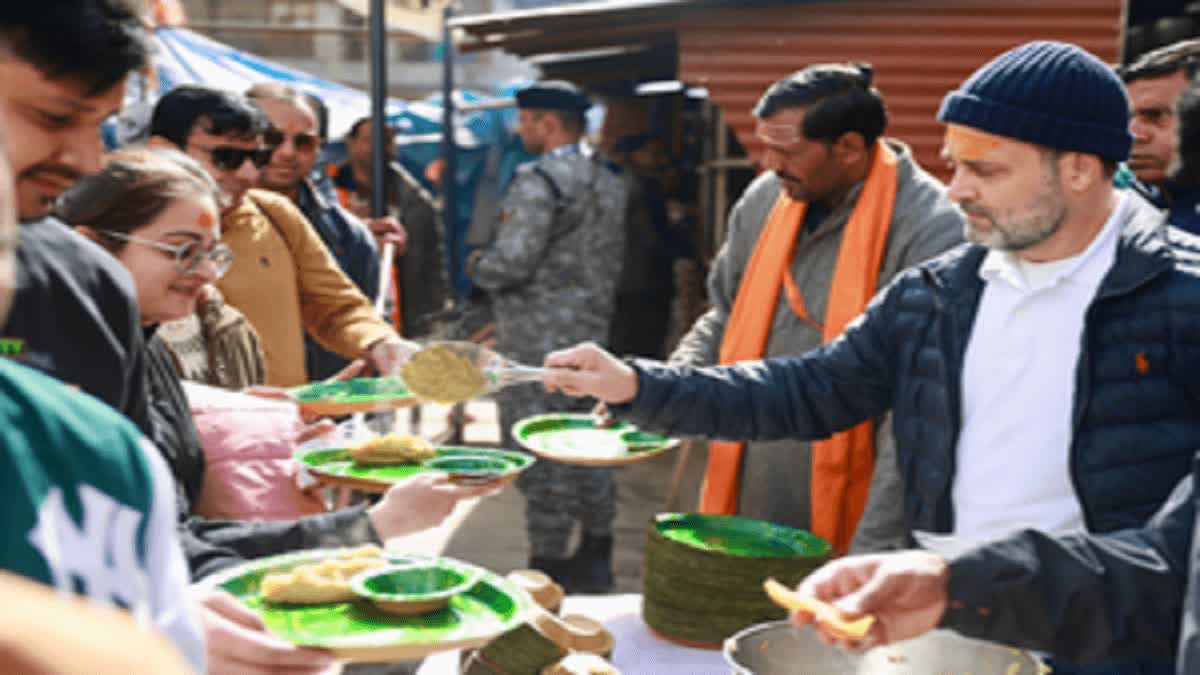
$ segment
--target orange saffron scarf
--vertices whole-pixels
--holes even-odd
[[[807,205],[781,193],[767,220],[743,276],[720,346],[721,365],[763,358],[780,291],[785,288],[791,309],[803,320],[812,323],[789,271]],[[879,139],[861,194],[847,222],[835,267],[822,334],[824,344],[841,334],[848,323],[860,315],[876,292],[897,190],[897,155]],[[874,424],[871,420],[812,444],[811,502],[812,532],[830,542],[837,553],[845,553],[864,509],[873,472],[874,448]],[[711,442],[700,507],[703,513],[736,515],[744,442]]]

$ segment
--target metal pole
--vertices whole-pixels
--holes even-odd
[[[387,66],[386,0],[371,0],[370,16],[371,70],[371,130],[372,148],[371,163],[372,187],[369,207],[372,218],[380,218],[389,214],[388,171],[392,159],[388,154],[389,150],[386,144],[386,133]],[[382,314],[391,289],[393,261],[395,255],[394,244],[384,244],[380,257],[380,266],[378,290],[374,303],[378,312]]]
[[[386,122],[385,110],[387,97],[387,50],[385,0],[371,0],[370,11],[371,75],[372,185],[370,211],[373,218],[385,217],[388,212],[387,187],[387,168],[391,159],[387,156],[385,128]]]
[[[451,292],[457,296],[458,285],[464,274],[459,248],[459,242],[456,175],[457,171],[457,149],[455,143],[454,60],[455,53],[450,22],[454,11],[448,3],[444,10],[443,23],[443,70],[442,95],[443,107],[442,130],[442,155],[444,162],[441,184],[443,200],[443,226],[445,234],[446,251]]]
[[[388,214],[388,189],[387,170],[391,159],[387,156],[385,107],[388,95],[386,18],[385,0],[371,0],[370,12],[371,86],[371,121],[372,145],[371,162],[372,188],[369,209],[372,218],[381,218]],[[380,255],[380,274],[378,290],[374,303],[377,313],[382,315],[389,292],[395,245],[389,243],[384,245]],[[351,418],[356,433],[367,431],[364,413],[357,413]],[[392,375],[396,373],[378,373],[382,375]]]

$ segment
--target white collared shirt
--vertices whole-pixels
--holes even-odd
[[[1070,259],[1033,264],[1010,252],[991,250],[982,261],[978,274],[986,283],[965,354],[962,376],[962,424],[957,445],[957,467],[952,490],[956,538],[970,542],[990,540],[1027,526],[1053,533],[1084,529],[1083,515],[1071,480],[1069,459],[1074,394],[1085,313],[1116,256],[1119,231],[1128,200],[1118,191],[1117,203],[1109,219],[1087,249]]]

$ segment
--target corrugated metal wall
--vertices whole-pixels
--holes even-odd
[[[867,60],[875,65],[877,85],[883,93],[890,112],[889,134],[910,143],[922,165],[938,174],[944,173],[938,156],[943,128],[934,119],[942,97],[985,61],[1015,45],[1034,39],[1061,40],[1076,43],[1112,64],[1118,60],[1122,0],[851,0],[768,8],[684,13],[680,20],[680,78],[690,84],[704,85],[753,158],[759,149],[753,139],[753,120],[749,111],[768,85],[781,77],[810,63]]]

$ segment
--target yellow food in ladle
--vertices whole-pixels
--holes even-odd
[[[774,579],[767,579],[763,585],[765,592],[773,602],[790,611],[803,611],[813,615],[816,621],[837,637],[860,640],[867,636],[875,620],[874,616],[866,616],[852,622],[845,620],[834,606],[811,597],[807,597],[793,591]]]
[[[414,354],[401,368],[401,376],[409,390],[420,398],[444,404],[456,403],[468,400],[480,393],[486,383],[486,377],[469,358],[460,355],[446,345],[433,345]]]

